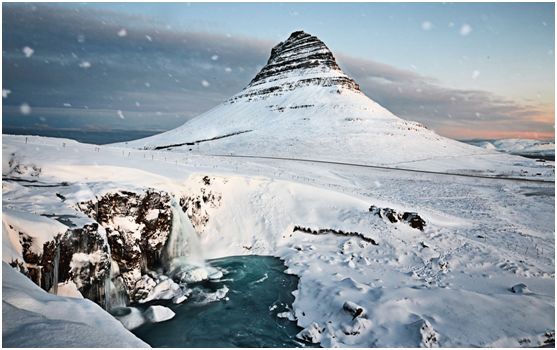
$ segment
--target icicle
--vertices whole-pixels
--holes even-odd
[[[56,251],[54,259],[53,278],[53,292],[56,296],[58,291],[59,271],[60,249],[60,242],[56,240]]]
[[[38,276],[38,285],[41,289],[42,287],[42,268],[43,268],[42,266],[38,266],[37,270]]]
[[[119,274],[119,267],[117,263],[112,259],[110,246],[108,242],[108,238],[105,233],[105,243],[110,263],[109,273],[104,282],[104,298],[105,310],[109,311],[117,308],[126,307],[127,304],[126,299],[125,288],[123,283],[115,283],[120,281],[114,279],[114,276]]]
[[[112,275],[110,272],[107,278],[105,278],[104,285],[104,298],[105,310],[109,310],[110,308],[110,304],[111,276]]]
[[[127,303],[127,299],[124,285],[118,278],[114,278],[115,274],[118,274],[119,272],[118,266],[116,262],[111,260],[111,266],[109,274],[105,280],[104,284],[105,302],[105,310],[110,311],[119,308],[126,307]]]

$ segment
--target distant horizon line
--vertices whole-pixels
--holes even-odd
[[[70,132],[74,131],[102,133],[115,133],[119,132],[123,133],[127,132],[132,133],[162,133],[173,129],[175,128],[169,129],[125,129],[121,128],[103,129],[73,128],[61,128],[39,127],[27,127],[7,126],[9,127],[2,126],[2,135],[23,135],[36,136],[53,137],[46,135],[36,135],[21,133],[11,133],[14,132],[34,131],[36,132],[47,131],[54,132],[58,131],[61,132]],[[442,136],[444,137],[458,141],[464,142],[481,141],[491,141],[515,139],[546,141],[550,141],[555,142],[555,135],[551,138],[538,138],[512,137],[490,138],[480,138],[476,137],[468,138],[454,138],[446,136]]]

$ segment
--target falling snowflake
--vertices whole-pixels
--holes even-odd
[[[476,70],[475,69],[472,73],[472,77],[473,79],[477,79],[480,75],[480,71]]]
[[[202,80],[201,83],[202,86],[205,87],[209,87],[210,85],[210,83],[208,81],[204,80]]]
[[[125,119],[125,117],[122,111],[120,110],[118,110],[117,113],[120,119]]]
[[[20,112],[24,115],[29,115],[31,112],[31,108],[28,103],[24,103],[20,105]]]
[[[25,46],[24,48],[23,46],[22,52],[24,53],[25,57],[29,58],[33,55],[34,51],[31,47]]]
[[[214,54],[211,58],[211,60],[216,61],[219,59],[219,56],[215,54],[215,56]]]
[[[66,107],[70,107],[73,106],[69,103],[63,103],[63,106]]]
[[[84,43],[85,41],[85,36],[81,34],[77,36],[77,41],[80,43]]]
[[[80,63],[79,66],[80,67],[86,69],[90,68],[91,67],[91,63],[87,61],[84,61]]]
[[[140,102],[136,101],[135,104],[137,107],[140,107]]]
[[[423,21],[425,22],[422,22],[421,27],[423,30],[427,31],[431,30],[433,26],[431,22],[427,21]]]
[[[150,87],[152,85],[148,82],[146,82],[143,84],[147,87]]]
[[[2,96],[3,98],[7,98],[8,96],[11,92],[11,90],[7,89],[2,89]]]
[[[472,29],[471,25],[465,24],[461,26],[460,31],[460,35],[465,36],[469,35],[471,33]]]
[[[229,73],[233,70],[229,67],[227,67],[223,70],[225,70],[225,72]]]
[[[127,30],[125,29],[120,29],[122,30],[118,31],[117,35],[120,37],[124,37],[127,36]]]
[[[148,41],[152,42],[152,37],[148,35],[145,35],[145,37]]]
[[[453,26],[455,25],[454,22],[449,22],[448,25],[449,28],[455,27]]]

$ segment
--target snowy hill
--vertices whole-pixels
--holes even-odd
[[[499,140],[486,140],[468,141],[467,143],[486,149],[491,149],[506,153],[533,158],[538,158],[550,160],[555,160],[555,143],[552,141],[546,141],[527,139],[501,139]]]
[[[326,45],[316,37],[300,31],[292,33],[290,37],[273,48],[267,63],[244,90],[207,112],[168,132],[123,144],[134,148],[197,152],[205,154],[227,154],[287,157],[403,167],[457,171],[498,169],[507,170],[514,159],[489,150],[484,150],[440,136],[418,123],[399,118],[361,92],[357,83],[342,72],[333,55]]]

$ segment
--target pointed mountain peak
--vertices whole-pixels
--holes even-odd
[[[324,43],[316,37],[301,31],[297,31],[292,33],[286,41],[280,43],[273,48],[269,59],[265,68],[272,69],[272,66],[283,63],[290,63],[294,65],[304,65],[304,67],[315,67],[321,65],[334,69],[340,70],[332,53]]]
[[[244,97],[256,98],[263,97],[271,93],[275,95],[306,86],[316,86],[343,88],[359,92],[359,86],[341,70],[329,48],[318,38],[303,31],[294,31],[286,41],[280,43],[273,47],[267,63],[242,92],[231,99],[230,103]]]

